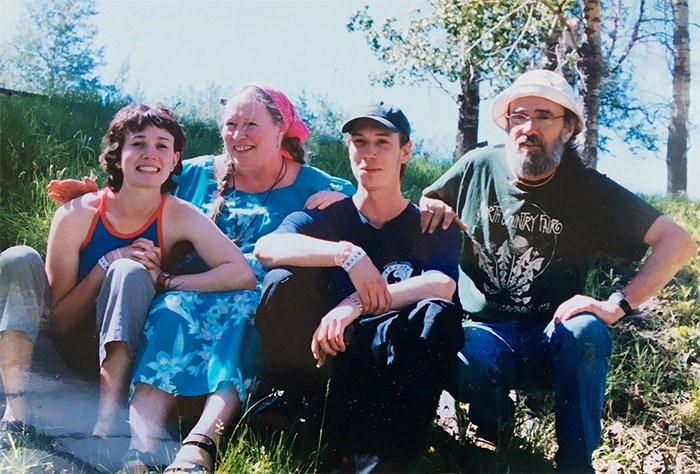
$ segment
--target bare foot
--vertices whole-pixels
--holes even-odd
[[[107,437],[112,436],[115,432],[115,428],[113,419],[112,421],[98,420],[94,426],[92,433],[92,436],[103,437]]]
[[[118,474],[148,474],[154,470],[153,468],[146,463],[146,460],[154,461],[151,453],[144,453],[134,449],[129,449],[124,459],[124,463],[122,468]]]

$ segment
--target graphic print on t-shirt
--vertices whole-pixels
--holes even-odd
[[[408,262],[391,262],[384,267],[381,275],[384,280],[389,284],[400,282],[410,278],[413,272],[413,266]]]
[[[557,237],[562,231],[562,225],[560,221],[551,217],[537,205],[514,199],[509,199],[489,204],[482,202],[473,234],[473,249],[479,269],[484,273],[482,284],[484,293],[490,296],[488,305],[503,311],[520,312],[542,311],[550,308],[535,306],[536,302],[532,300],[531,287],[534,280],[545,271],[552,259],[557,245]]]

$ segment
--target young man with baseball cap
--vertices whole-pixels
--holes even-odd
[[[421,445],[422,437],[434,417],[439,396],[456,365],[456,355],[463,342],[461,309],[451,301],[455,297],[460,240],[459,230],[454,226],[429,234],[421,233],[419,208],[402,197],[400,179],[411,153],[410,124],[400,109],[380,101],[360,111],[344,124],[351,168],[358,183],[357,194],[321,210],[302,211],[289,215],[276,232],[260,239],[255,250],[257,258],[271,270],[264,283],[262,299],[256,317],[264,352],[273,371],[293,370],[298,374],[319,372],[318,365],[331,376],[331,413],[335,418],[334,430],[341,451],[354,457],[354,469],[362,471],[401,469]]]
[[[608,327],[660,290],[698,248],[684,230],[632,193],[582,163],[572,141],[585,124],[573,90],[561,75],[544,69],[525,73],[495,99],[492,112],[493,121],[508,133],[505,148],[484,148],[467,153],[446,174],[425,190],[420,207],[426,211],[422,224],[428,232],[454,221],[466,232],[460,263],[459,298],[470,319],[464,326],[465,344],[461,352],[457,383],[453,393],[457,399],[469,403],[469,419],[478,426],[477,437],[497,444],[513,433],[513,403],[509,397],[510,389],[534,386],[554,388],[558,451],[555,457],[559,471],[593,472],[591,457],[600,440],[602,412],[611,342]],[[636,275],[622,288],[601,301],[583,294],[586,275],[594,259],[601,253],[639,261],[650,246],[652,250]]]

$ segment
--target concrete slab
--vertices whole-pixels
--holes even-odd
[[[0,472],[85,472],[116,472],[122,467],[122,459],[129,445],[128,411],[126,407],[120,408],[119,417],[124,421],[114,436],[106,439],[90,436],[96,417],[99,394],[99,382],[82,376],[65,365],[59,353],[43,330],[35,346],[35,354],[27,391],[27,397],[32,410],[31,422],[40,431],[54,439],[50,446],[18,448],[13,450],[0,451]],[[0,394],[0,408],[4,410],[5,396]],[[0,393],[5,394],[0,381]]]

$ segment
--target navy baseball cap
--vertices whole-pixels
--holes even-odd
[[[398,133],[402,133],[410,140],[411,127],[407,118],[404,114],[401,109],[390,104],[387,104],[383,101],[372,103],[362,108],[355,113],[352,118],[345,122],[342,128],[343,133],[349,132],[355,122],[362,119],[368,119],[373,120],[385,126],[392,131]]]

